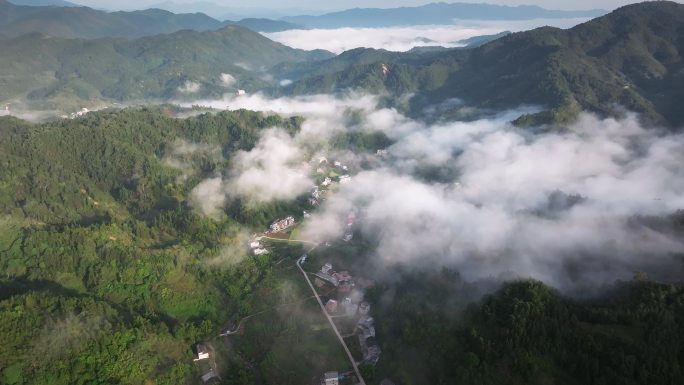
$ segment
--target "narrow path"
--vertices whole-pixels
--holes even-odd
[[[317,300],[321,309],[331,326],[339,341],[343,347],[347,355],[355,373],[359,381],[358,385],[366,385],[364,380],[359,370],[355,360],[352,354],[348,348],[343,338],[339,332],[333,320],[326,310],[324,305],[319,297],[317,292],[306,273],[303,269],[300,264],[302,257],[297,259],[296,264],[302,274],[303,275]]]
[[[310,241],[304,240],[288,239],[278,238],[274,238],[267,236],[261,236],[262,239],[265,239],[273,241],[286,242],[295,242],[306,243],[315,245],[319,245],[317,243]]]

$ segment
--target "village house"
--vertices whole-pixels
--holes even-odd
[[[270,228],[271,232],[277,232],[282,231],[293,225],[295,222],[294,217],[290,216],[287,217],[287,218],[275,221],[274,223],[270,225]]]
[[[322,376],[321,381],[321,385],[339,385],[339,376],[338,372],[327,372]]]
[[[374,337],[370,337],[365,341],[365,345],[362,346],[362,350],[363,360],[364,363],[372,365],[376,365],[379,360],[382,351],[381,350]]]
[[[240,89],[238,89],[235,94],[237,96],[243,96],[247,94],[246,90]]]
[[[326,177],[322,183],[322,186],[328,186],[332,184],[332,181],[330,177]]]
[[[328,313],[331,314],[335,313],[337,311],[338,303],[337,301],[330,299],[330,301],[329,299],[325,305],[325,308]]]
[[[197,354],[197,358],[194,360],[197,361],[210,358],[209,352],[205,344],[197,344],[196,346]]]
[[[267,249],[263,248],[258,248],[253,250],[254,255],[257,256],[267,254],[270,252]]]
[[[349,175],[345,174],[346,175],[341,175],[339,178],[339,183],[344,184],[348,183],[351,179],[351,177]]]
[[[215,384],[220,382],[220,378],[215,372],[213,369],[209,369],[205,374],[203,374],[201,378],[204,384]]]
[[[359,306],[359,314],[361,314],[363,316],[368,315],[370,311],[370,305],[369,303],[364,301],[365,302],[361,302]]]
[[[332,271],[332,266],[330,263],[326,263],[321,267],[320,271],[316,272],[315,276],[321,279],[316,279],[316,285],[321,287],[327,282],[331,284],[336,287],[338,286],[339,282],[335,277],[331,275]]]
[[[338,282],[349,282],[352,280],[352,276],[350,275],[348,271],[342,271],[340,272],[336,272],[332,274],[333,277],[337,279]]]

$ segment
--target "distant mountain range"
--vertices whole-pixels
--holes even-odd
[[[453,24],[458,19],[481,20],[526,20],[542,18],[586,18],[599,16],[605,14],[606,10],[570,11],[549,10],[535,6],[517,6],[513,7],[489,4],[457,3],[432,3],[422,6],[381,9],[377,8],[359,8],[330,13],[318,16],[291,16],[280,19],[288,22],[312,28],[369,27],[385,27],[410,25]]]
[[[586,17],[599,15],[604,11],[552,11],[530,6],[508,7],[484,4],[452,4],[436,3],[419,7],[384,9],[356,9],[317,16],[305,16],[289,17],[278,20],[259,18],[248,18],[237,21],[227,20],[221,21],[201,13],[174,13],[157,8],[128,12],[105,12],[59,0],[0,0],[0,38],[17,37],[27,33],[38,32],[57,37],[89,39],[107,37],[119,37],[132,38],[171,33],[185,29],[200,31],[214,30],[230,24],[240,25],[258,32],[276,32],[295,29],[350,27],[382,27],[400,25],[441,24],[453,24],[455,18],[468,19],[522,20],[542,17],[551,18]]]
[[[43,0],[14,0],[26,3],[44,3],[49,5],[41,6],[16,5],[5,0],[0,0],[0,37],[17,37],[34,31],[57,37],[90,39],[108,37],[136,38],[160,34],[166,34],[186,29],[197,31],[215,30],[227,25],[240,25],[258,32],[276,32],[291,29],[303,29],[304,27],[283,21],[253,18],[236,21],[220,21],[201,13],[176,14],[160,9],[151,9],[128,12],[106,12],[59,1]]]
[[[353,88],[400,97],[409,93],[415,94],[407,108],[412,114],[420,114],[443,102],[457,98],[463,100],[466,106],[497,110],[528,105],[542,106],[540,113],[520,117],[517,123],[526,124],[569,121],[583,110],[611,116],[622,114],[622,107],[641,113],[643,117],[654,122],[675,127],[684,126],[684,111],[679,104],[684,98],[684,37],[684,5],[672,2],[659,1],[641,3],[623,7],[607,15],[567,30],[547,27],[509,35],[473,49],[451,49],[418,54],[414,52],[398,53],[368,49],[353,50],[323,62],[310,64],[310,68],[279,66],[280,75],[299,80],[279,92],[287,94],[302,94],[342,92]],[[461,105],[441,110],[441,117],[457,116],[464,110]]]
[[[47,6],[68,7],[79,7],[80,5],[66,1],[62,0],[11,0],[10,2],[15,5],[34,6]]]
[[[129,102],[178,98],[220,97],[226,92],[234,92],[238,88],[253,90],[271,85],[265,70],[281,62],[298,62],[330,58],[332,54],[325,51],[304,51],[290,48],[272,41],[257,33],[242,27],[230,25],[216,31],[198,32],[185,30],[166,35],[160,35],[132,40],[107,38],[91,40],[57,38],[38,33],[34,33],[7,40],[0,40],[0,101],[26,100],[52,108],[99,100]]]
[[[275,95],[289,95],[344,92],[357,89],[389,96],[389,102],[413,116],[440,118],[462,118],[465,110],[493,111],[528,105],[541,106],[541,112],[519,117],[519,125],[570,121],[582,110],[609,116],[621,115],[623,108],[638,112],[648,120],[673,127],[684,125],[684,111],[678,103],[684,99],[684,37],[684,4],[661,1],[631,5],[567,30],[547,27],[519,33],[483,36],[460,42],[474,48],[447,49],[438,47],[424,47],[401,53],[370,49],[355,49],[336,56],[324,51],[308,52],[289,48],[234,24],[212,32],[184,31],[132,40],[105,38],[90,40],[57,38],[35,33],[0,41],[0,103],[21,100],[58,105],[91,100],[143,101],[148,99],[163,100],[181,97],[214,97],[238,87],[251,91],[266,90]],[[196,16],[199,24],[208,17],[203,15],[174,15],[158,10],[125,13],[131,15],[159,15],[157,19]],[[0,7],[14,7],[25,17],[33,17],[47,11],[42,7],[19,7],[0,0]],[[268,20],[248,20],[243,23],[276,28],[284,25]],[[0,25],[12,24],[16,14],[0,12]],[[65,10],[100,14],[88,8],[51,8],[61,12]],[[228,73],[236,80],[229,87],[221,76]],[[94,25],[85,18],[78,34],[86,34],[86,25]],[[278,87],[281,78],[293,81],[291,85]],[[0,31],[9,35],[17,32],[3,27]],[[415,95],[406,103],[406,94]],[[463,101],[463,105],[453,104],[456,99]]]
[[[247,18],[237,21],[225,21],[224,24],[236,24],[252,30],[254,31],[270,33],[296,29],[308,29],[305,27],[284,21],[259,18]]]

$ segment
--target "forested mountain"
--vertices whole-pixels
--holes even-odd
[[[404,273],[397,284],[374,291],[380,337],[389,341],[384,346],[384,358],[374,372],[375,379],[391,376],[403,384],[449,384],[458,379],[458,383],[528,385],[555,384],[575,385],[594,384],[676,384],[684,381],[682,346],[684,342],[681,326],[684,321],[684,288],[680,285],[661,284],[637,280],[630,282],[617,282],[596,298],[580,300],[567,297],[537,281],[524,281],[507,284],[479,304],[469,303],[468,297],[478,291],[476,286],[463,280],[457,272],[446,269],[439,273]]]
[[[270,40],[257,33],[241,27],[231,25],[216,31],[199,32],[181,31],[171,34],[141,38],[136,40],[110,39],[85,40],[56,38],[36,33],[9,40],[0,40],[0,68],[0,101],[23,98],[40,102],[50,102],[56,105],[76,105],[85,100],[99,100],[103,99],[133,102],[137,100],[179,97],[219,96],[226,92],[234,92],[237,87],[250,90],[270,84],[261,78],[265,69],[281,62],[314,60],[333,56],[323,51],[309,52],[290,48]],[[223,73],[232,75],[236,81],[227,83],[222,77]]]
[[[412,113],[419,114],[424,106],[459,97],[471,106],[496,109],[516,107],[527,104],[543,106],[544,112],[521,119],[519,123],[535,123],[568,120],[582,109],[608,115],[619,114],[622,107],[639,112],[652,121],[673,126],[684,125],[684,113],[677,103],[684,95],[684,67],[681,54],[684,50],[684,5],[672,2],[646,2],[623,7],[609,14],[567,30],[547,27],[509,35],[477,48],[468,50],[449,50],[437,55],[431,54],[417,64],[414,54],[398,54],[380,51],[364,51],[364,56],[377,58],[364,62],[344,61],[344,55],[319,64],[319,71],[294,83],[286,91],[290,93],[323,93],[358,88],[395,95],[417,93],[411,104]],[[389,71],[382,71],[382,64],[386,65]]]
[[[455,19],[494,20],[527,20],[539,18],[575,18],[599,16],[607,12],[602,10],[574,11],[568,11],[550,10],[535,6],[505,6],[482,3],[478,4],[466,3],[445,3],[441,2],[412,7],[388,8],[357,8],[315,16],[293,16],[283,17],[282,20],[312,28],[369,27],[387,27],[392,26],[415,25],[454,24]]]
[[[221,22],[201,13],[191,14],[174,14],[167,11],[156,9],[128,12],[107,12],[84,7],[26,6],[21,6],[10,3],[5,0],[0,0],[0,35],[8,37],[14,37],[33,32],[39,32],[56,37],[89,39],[105,37],[121,37],[132,38],[174,32],[185,29],[200,31],[217,29],[223,26]]]

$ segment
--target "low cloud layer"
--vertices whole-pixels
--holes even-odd
[[[292,139],[279,130],[268,130],[253,152],[238,154],[232,176],[224,180],[209,180],[198,186],[198,194],[211,190],[261,199],[290,199],[310,185],[296,165],[313,155],[310,143],[345,129],[382,130],[395,141],[384,157],[376,157],[373,168],[352,176],[352,181],[341,186],[306,223],[301,237],[319,241],[339,239],[344,233],[346,215],[356,209],[358,231],[377,247],[370,258],[381,266],[400,264],[425,268],[451,266],[471,278],[534,277],[564,288],[601,284],[617,278],[629,278],[638,270],[669,280],[684,270],[684,241],[665,218],[684,207],[684,136],[641,126],[633,114],[619,121],[583,115],[577,123],[540,132],[516,128],[507,123],[521,111],[503,113],[490,119],[429,125],[404,117],[395,110],[377,108],[375,98],[356,96],[344,100],[321,96],[307,98],[267,100],[259,96],[235,100],[241,107],[266,110],[280,109],[283,114],[301,112],[309,117],[300,133]],[[363,118],[351,128],[345,126],[344,111],[351,106],[358,106]],[[260,185],[270,174],[270,182]]]
[[[355,28],[292,30],[263,34],[268,38],[294,48],[310,50],[317,49],[324,49],[338,54],[347,50],[362,47],[381,49],[392,51],[407,51],[415,47],[424,46],[458,47],[463,45],[459,41],[476,36],[489,35],[507,31],[517,32],[547,25],[565,28],[570,27],[585,21],[586,19],[539,19],[523,21],[493,21],[455,20],[455,25],[416,26],[381,28]]]

